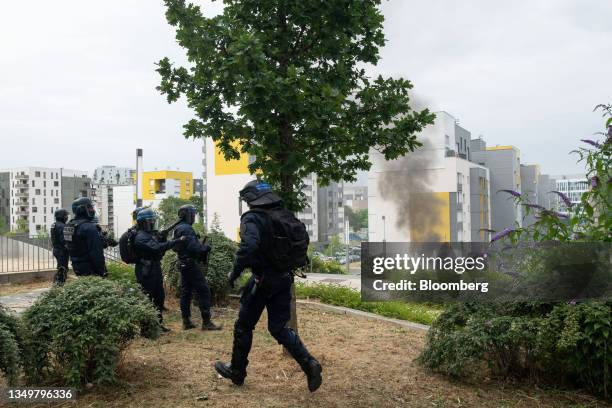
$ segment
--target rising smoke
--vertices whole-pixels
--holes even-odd
[[[444,239],[438,232],[441,212],[445,206],[445,202],[435,194],[431,187],[435,171],[431,171],[435,162],[436,150],[434,150],[430,140],[419,138],[423,145],[412,152],[388,164],[390,168],[380,173],[378,187],[381,198],[393,202],[397,212],[396,227],[400,230],[406,230],[412,242],[439,242]],[[417,98],[415,103],[411,103],[412,109],[423,109],[425,105],[421,98]]]

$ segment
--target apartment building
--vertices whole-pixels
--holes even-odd
[[[333,182],[326,186],[319,186],[317,190],[318,210],[319,219],[318,222],[318,238],[320,242],[329,242],[333,236],[339,236],[344,240],[345,226],[344,206],[345,204],[344,198],[343,183],[337,183]]]
[[[396,160],[386,161],[383,155],[375,150],[370,152],[373,164],[368,175],[368,232],[370,241],[407,242],[456,242],[485,241],[489,238],[486,229],[490,228],[491,217],[490,196],[490,172],[486,167],[471,160],[473,147],[470,132],[459,125],[453,116],[445,112],[437,112],[435,123],[425,129],[417,136],[424,146]]]
[[[85,171],[73,170],[58,168],[30,167],[25,167],[4,170],[0,170],[0,214],[11,231],[27,231],[33,236],[49,231],[51,225],[54,221],[54,212],[61,207],[70,211],[72,202],[79,197],[92,197],[93,193],[91,180]]]
[[[585,176],[586,175],[575,174],[570,175],[561,175],[551,176],[555,183],[555,190],[565,194],[573,204],[579,204],[581,201],[582,194],[588,191],[590,187],[589,182]],[[553,198],[553,203],[558,212],[566,213],[567,209],[565,205],[556,194]]]
[[[538,186],[541,179],[540,169],[540,165],[525,165],[521,164],[520,167],[521,189],[524,199],[533,204],[541,205],[544,200],[540,198],[541,188]],[[535,212],[531,211],[528,215],[524,210],[523,220],[523,224],[527,226],[536,222]]]
[[[220,150],[211,138],[206,138],[203,147],[203,181],[202,192],[204,204],[204,220],[209,229],[215,220],[223,232],[228,237],[235,240],[239,240],[240,214],[240,207],[244,213],[248,209],[245,203],[239,205],[239,191],[250,181],[256,177],[250,174],[248,167],[251,159],[248,154],[242,154],[238,160],[226,160]],[[311,242],[319,241],[318,228],[318,206],[317,183],[317,176],[313,174],[303,180],[307,204],[305,209],[295,215],[306,225]]]
[[[488,146],[480,139],[472,140],[471,147],[471,157],[474,162],[489,169],[490,177],[491,205],[491,228],[497,231],[501,231],[505,228],[519,226],[523,226],[523,211],[521,206],[517,206],[512,198],[509,194],[499,191],[504,189],[516,191],[520,193],[522,189],[521,182],[520,152],[518,148],[509,145],[503,146]]]
[[[105,165],[96,168],[93,174],[92,181],[94,185],[130,185],[135,183],[135,171],[133,168],[112,166],[113,165]]]
[[[193,176],[191,172],[176,171],[168,170],[163,170],[159,171],[153,171],[143,172],[142,182],[143,202],[143,206],[151,206],[156,209],[162,200],[168,197],[176,197],[184,199],[190,199],[193,195]]]
[[[363,186],[350,184],[344,184],[344,190],[343,194],[344,200],[344,205],[350,207],[354,211],[362,210],[367,209],[368,205],[368,193],[367,186]]]

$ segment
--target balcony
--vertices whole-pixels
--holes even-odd
[[[29,197],[29,193],[28,190],[25,190],[25,192],[20,191],[15,193],[15,197],[22,197],[26,198]]]
[[[15,174],[14,177],[17,180],[28,180],[29,178],[29,176],[28,175],[20,174]]]
[[[29,215],[29,211],[27,210],[19,210],[14,213],[18,216],[27,216]]]

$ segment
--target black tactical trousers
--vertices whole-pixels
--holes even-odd
[[[191,303],[194,290],[198,297],[198,302],[202,318],[205,322],[210,320],[211,294],[210,288],[198,264],[194,261],[183,261],[179,260],[179,264],[181,276],[180,301],[181,314],[184,319],[191,317]]]
[[[235,323],[233,351],[231,364],[232,368],[245,375],[248,362],[248,355],[252,346],[253,331],[264,309],[268,311],[268,330],[278,343],[285,347],[298,363],[302,366],[312,357],[296,333],[285,325],[290,319],[291,285],[294,277],[289,273],[284,276],[271,278],[266,277],[258,286],[254,294],[252,292],[255,285],[255,277],[252,277],[245,287],[240,301],[241,305],[238,318]]]
[[[158,311],[159,321],[162,322],[162,314],[165,298],[165,293],[163,285],[163,277],[160,262],[158,261],[143,260],[136,263],[135,270],[137,281],[142,287],[143,292],[147,294]]]
[[[53,281],[61,285],[65,282],[67,276],[69,259],[69,253],[65,250],[57,249],[53,249],[53,254],[56,259],[57,265],[57,271],[54,276]]]

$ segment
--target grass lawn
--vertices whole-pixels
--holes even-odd
[[[75,403],[55,404],[51,406],[82,407],[346,407],[588,407],[606,406],[591,397],[577,393],[546,391],[532,387],[489,381],[473,384],[461,383],[431,373],[417,365],[414,360],[423,346],[425,337],[423,333],[405,329],[389,323],[372,321],[350,316],[326,313],[304,305],[298,305],[300,334],[308,348],[322,362],[324,379],[322,387],[315,393],[308,393],[303,374],[293,360],[286,355],[267,332],[265,313],[255,331],[248,376],[244,387],[234,387],[229,381],[219,378],[213,370],[213,364],[218,359],[230,358],[233,323],[237,312],[234,308],[216,309],[215,320],[225,325],[221,332],[181,331],[177,306],[171,298],[166,323],[173,331],[156,341],[137,340],[129,347],[119,366],[119,384],[113,387],[94,387],[84,390]]]

